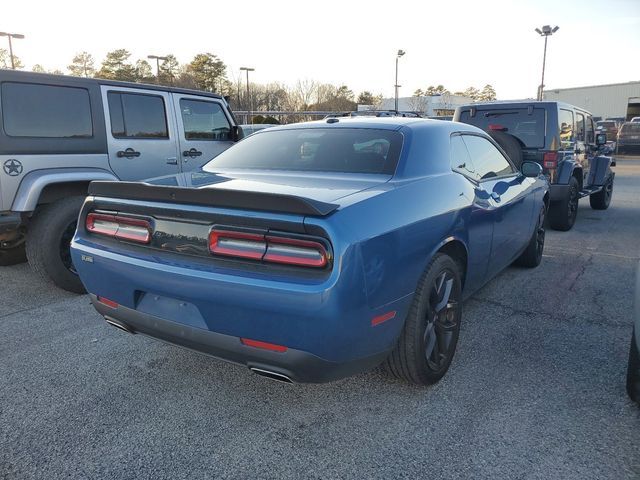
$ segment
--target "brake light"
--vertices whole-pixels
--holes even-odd
[[[556,152],[545,152],[543,155],[543,167],[546,169],[555,169],[557,168],[558,158],[558,153]]]
[[[111,308],[116,308],[118,307],[118,303],[104,297],[97,296],[97,301]]]
[[[145,244],[149,244],[151,237],[151,224],[145,220],[126,217],[122,217],[118,215],[89,213],[86,219],[86,227],[87,231],[92,233],[111,237],[122,240],[126,240]]]
[[[508,128],[502,125],[498,124],[489,124],[488,129],[494,131],[503,131],[503,132],[508,130]]]
[[[329,254],[323,244],[317,241],[252,233],[213,229],[209,236],[209,249],[212,254],[217,255],[256,260],[261,260],[266,262],[317,268],[325,267],[328,263]]]

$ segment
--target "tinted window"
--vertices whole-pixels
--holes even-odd
[[[370,129],[330,128],[305,128],[288,130],[265,130],[248,137],[215,158],[203,168],[207,171],[215,171],[219,168],[235,168],[341,172],[350,173],[377,173],[394,174],[402,145],[402,135],[394,131]]]
[[[93,133],[89,94],[87,89],[30,84],[10,83],[2,83],[2,106],[4,131],[8,136],[23,137],[69,138],[83,138],[92,137]]]
[[[622,125],[620,132],[621,134],[630,135],[636,135],[640,134],[640,122],[636,122],[638,123],[626,123]]]
[[[585,119],[584,115],[578,112],[576,112],[576,139],[579,141],[585,141]]]
[[[545,111],[541,108],[507,108],[498,110],[483,110],[477,109],[475,114],[472,118],[470,110],[463,110],[460,114],[460,122],[474,125],[486,131],[490,129],[494,129],[504,131],[515,136],[522,141],[525,146],[533,148],[544,146],[545,124]]]
[[[594,126],[592,117],[588,116],[587,115],[586,122],[586,141],[589,143],[594,143],[595,141],[594,130]]]
[[[563,109],[559,109],[559,126],[560,138],[562,149],[567,149],[571,146],[574,139],[574,119],[573,112],[569,110]]]
[[[111,125],[111,131],[114,137],[119,138],[168,138],[168,133],[164,101],[161,96],[113,92],[109,92],[108,97]]]
[[[451,137],[450,152],[451,167],[453,171],[455,171],[475,180],[479,179],[475,171],[475,169],[463,140],[461,136],[458,135]]]
[[[477,176],[482,180],[512,174],[514,170],[506,159],[494,145],[486,139],[478,136],[465,135],[464,140],[473,163]]]
[[[180,106],[184,128],[185,138],[188,140],[228,140],[231,129],[228,121],[219,103],[186,99],[180,99]]]

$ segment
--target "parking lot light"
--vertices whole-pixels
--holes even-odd
[[[164,56],[148,55],[148,57],[147,58],[152,60],[154,59],[156,60],[157,72],[157,83],[159,84],[159,60],[166,61],[168,60],[168,57]]]
[[[0,32],[0,36],[5,36],[8,38],[9,46],[9,50],[11,63],[11,67],[14,71],[15,69],[15,65],[12,47],[12,38],[19,39],[23,39],[26,37],[22,34],[11,33],[5,32]]]
[[[255,68],[249,67],[240,67],[240,71],[244,71],[246,72],[247,94],[247,106],[248,110],[247,119],[247,123],[253,123],[253,119],[251,114],[252,108],[250,95],[249,78],[249,72],[251,71],[255,71]],[[251,118],[251,121],[248,120]]]
[[[535,30],[540,36],[544,36],[545,40],[544,45],[543,64],[542,69],[542,77],[540,85],[538,88],[537,96],[537,100],[541,101],[543,93],[544,85],[544,79],[546,60],[547,43],[548,37],[555,33],[560,27],[556,26],[552,27],[548,25],[545,25],[541,28],[536,28]]]
[[[400,85],[398,85],[398,59],[407,53],[404,50],[400,49],[397,52],[395,63],[395,86],[394,84],[395,90],[395,110],[397,113],[398,109],[398,90]]]

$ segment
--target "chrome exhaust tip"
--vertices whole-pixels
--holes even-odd
[[[251,371],[261,376],[277,381],[290,384],[294,383],[289,377],[283,374],[259,368],[253,367],[249,367]]]
[[[135,333],[130,327],[125,324],[118,321],[110,317],[106,316],[104,317],[107,323],[112,326],[128,333],[133,334]]]

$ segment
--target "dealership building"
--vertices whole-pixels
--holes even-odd
[[[629,100],[633,98],[640,99],[640,81],[634,81],[632,82],[600,85],[580,87],[544,90],[543,97],[546,100],[557,101],[562,101],[585,109],[592,113],[594,117],[609,118],[624,118],[627,113],[627,107]]]

